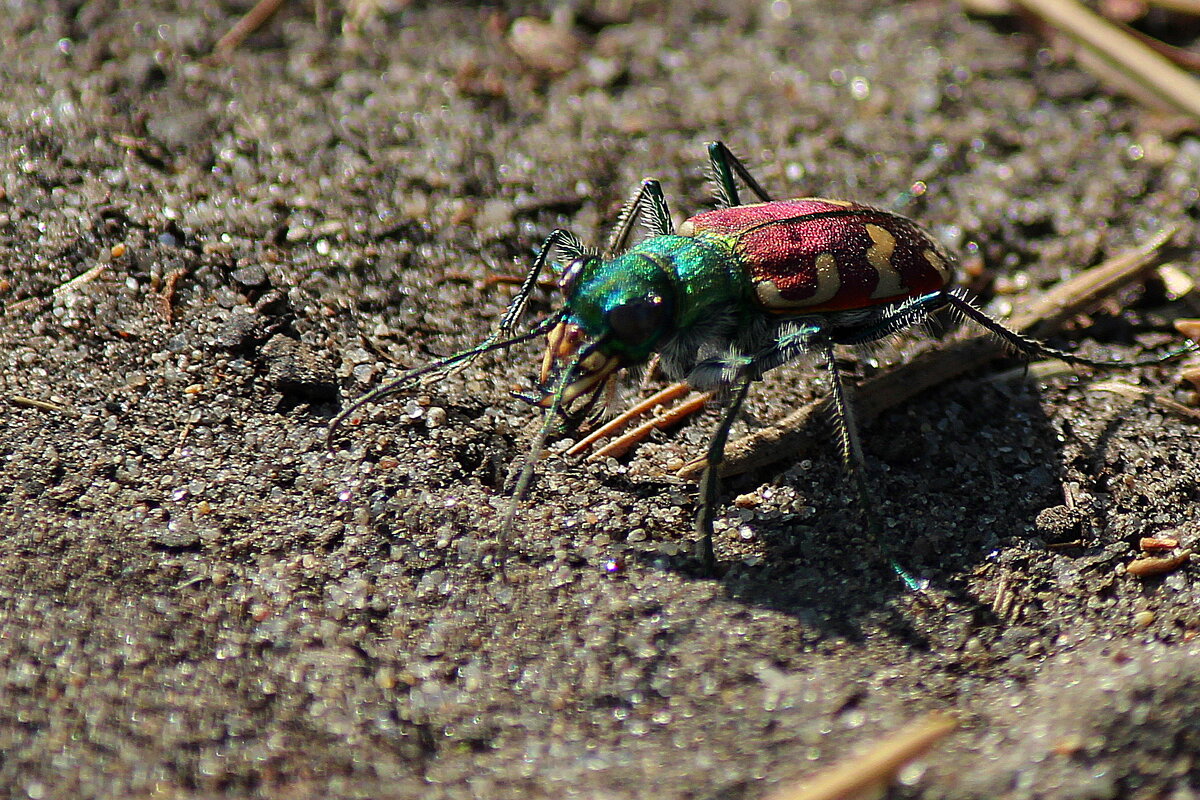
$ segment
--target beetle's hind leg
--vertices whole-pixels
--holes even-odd
[[[1190,341],[1179,347],[1144,358],[1129,360],[1105,360],[1088,358],[1055,348],[1040,340],[1015,331],[982,310],[969,299],[965,291],[944,289],[908,300],[880,314],[878,318],[865,325],[852,327],[838,333],[835,339],[838,344],[859,345],[877,341],[910,326],[925,323],[933,313],[948,308],[961,317],[971,321],[983,328],[1015,353],[1028,359],[1039,358],[1053,358],[1068,363],[1101,368],[1117,368],[1155,365],[1200,349],[1200,344]]]
[[[830,386],[830,410],[835,437],[839,445],[843,467],[850,479],[858,502],[860,514],[867,532],[867,540],[870,547],[886,560],[894,572],[909,589],[919,591],[923,588],[922,583],[911,575],[890,552],[869,483],[869,475],[852,403],[848,399],[842,372],[837,362],[834,343],[832,339],[825,341],[823,346]]]
[[[722,141],[714,141],[707,144],[710,162],[710,177],[716,188],[718,208],[728,208],[742,205],[734,177],[740,178],[747,188],[762,202],[771,202],[772,198],[753,176],[748,169],[729,149]]]
[[[1027,358],[1044,357],[1057,359],[1068,363],[1101,368],[1133,367],[1154,365],[1200,349],[1200,344],[1190,341],[1179,347],[1144,358],[1128,360],[1104,360],[1087,358],[1052,347],[1046,343],[1013,330],[980,309],[959,292],[942,292],[946,304],[957,313],[981,326],[1014,351]]]

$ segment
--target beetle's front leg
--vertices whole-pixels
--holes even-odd
[[[566,229],[559,228],[552,231],[544,241],[522,281],[521,286],[504,313],[498,326],[479,346],[481,352],[501,340],[511,336],[527,307],[532,294],[544,269],[549,262],[551,254],[558,250],[568,259],[572,261],[587,254],[587,249],[575,235]],[[475,353],[455,366],[452,371],[456,373],[471,365],[480,353]]]
[[[486,343],[511,335],[524,311],[540,276],[552,253],[557,249],[563,251],[569,261],[587,255],[587,249],[575,235],[566,229],[559,228],[552,231],[546,238],[523,280],[520,288],[509,305],[497,329],[485,342]]]

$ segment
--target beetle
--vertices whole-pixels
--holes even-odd
[[[956,260],[932,235],[910,219],[870,205],[821,197],[774,201],[731,150],[719,141],[708,144],[709,163],[718,205],[675,226],[659,181],[647,178],[627,202],[603,251],[591,250],[567,229],[554,229],[544,241],[495,332],[478,345],[409,372],[359,398],[331,420],[328,437],[359,407],[399,391],[420,379],[462,366],[483,354],[546,335],[547,346],[533,402],[547,411],[518,480],[500,538],[506,538],[552,423],[560,414],[574,418],[593,410],[602,397],[610,397],[618,373],[659,357],[662,371],[700,390],[717,390],[726,407],[707,447],[695,523],[699,557],[706,571],[714,568],[713,521],[718,498],[718,472],[730,430],[753,383],[768,371],[810,351],[822,355],[828,376],[835,433],[844,467],[853,478],[869,528],[874,528],[864,481],[863,456],[834,347],[875,342],[947,308],[984,328],[1021,355],[1050,357],[1075,364],[1104,367],[1154,364],[1196,348],[1194,344],[1168,354],[1135,361],[1098,361],[1062,351],[1012,330],[980,309],[954,284]],[[558,281],[562,306],[524,333],[514,333],[542,273],[555,254],[565,263]],[[737,179],[759,200],[742,205]],[[629,241],[639,222],[649,235],[629,247]]]

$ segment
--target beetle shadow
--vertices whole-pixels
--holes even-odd
[[[960,381],[921,395],[882,416],[861,433],[869,470],[870,507],[883,534],[879,547],[869,544],[858,498],[837,457],[832,438],[826,451],[806,456],[811,469],[793,462],[724,481],[721,516],[732,524],[716,545],[730,599],[793,616],[809,629],[853,640],[879,624],[881,613],[890,627],[908,628],[908,614],[895,606],[926,603],[924,594],[906,586],[891,561],[961,615],[965,611],[984,624],[996,621],[989,605],[971,593],[967,581],[971,571],[1003,545],[1033,540],[1038,513],[1063,502],[1062,459],[1056,432],[1040,405],[1037,384],[1029,379],[1010,381]],[[753,495],[769,485],[797,498],[785,509],[768,501],[752,508],[729,511],[730,500],[743,493]],[[759,544],[756,555],[729,555],[742,535]],[[921,638],[913,628],[910,637],[915,643]]]

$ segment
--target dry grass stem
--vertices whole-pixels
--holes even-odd
[[[1088,388],[1093,391],[1100,391],[1109,392],[1137,400],[1149,399],[1157,406],[1187,419],[1200,420],[1200,410],[1185,405],[1165,395],[1152,392],[1146,389],[1122,381],[1112,380],[1094,384]]]
[[[9,395],[8,398],[13,404],[20,406],[34,408],[45,411],[59,413],[65,413],[71,410],[61,405],[19,395]]]
[[[1086,54],[1099,62],[1098,78],[1111,79],[1110,68],[1118,75],[1119,89],[1125,91],[1132,86],[1170,107],[1195,119],[1200,119],[1200,82],[1132,34],[1090,10],[1075,0],[1015,0],[1018,5],[1035,15],[1081,46]]]
[[[213,49],[214,54],[219,57],[224,57],[234,50],[249,36],[265,24],[278,10],[285,0],[261,0],[238,21],[216,44]]]

